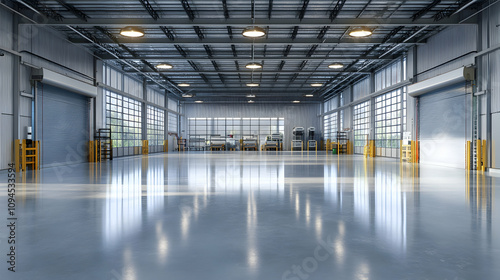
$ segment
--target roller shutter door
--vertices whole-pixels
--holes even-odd
[[[86,162],[88,154],[87,145],[89,137],[89,108],[88,97],[45,84],[40,84],[38,88],[38,104],[37,109],[38,121],[38,134],[37,138],[41,141],[41,161],[42,167],[46,167]]]
[[[465,149],[467,125],[467,98],[464,82],[440,89],[420,96],[419,117],[420,162],[424,164],[428,164],[460,168],[464,168],[465,164]]]

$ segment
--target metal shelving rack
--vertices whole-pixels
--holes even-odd
[[[339,131],[337,133],[337,148],[338,154],[347,154],[348,139],[347,132]]]
[[[95,133],[95,137],[94,137],[97,142],[95,147],[97,151],[96,150],[96,155],[98,155],[98,157],[96,157],[96,161],[113,160],[113,151],[111,135],[111,129],[107,128],[101,128]]]

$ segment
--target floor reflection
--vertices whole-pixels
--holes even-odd
[[[68,173],[62,183],[42,169],[37,179],[29,175],[19,187],[21,241],[20,255],[25,256],[27,265],[49,276],[55,268],[87,275],[73,279],[99,279],[110,274],[117,279],[153,279],[159,276],[170,279],[216,279],[233,278],[256,279],[280,279],[285,272],[306,263],[308,279],[366,279],[494,279],[500,272],[496,265],[500,259],[500,244],[495,237],[500,231],[496,217],[500,214],[494,203],[500,199],[495,189],[500,187],[494,178],[485,174],[445,168],[419,166],[384,158],[366,159],[356,156],[308,155],[304,153],[199,153],[163,154],[117,159],[100,165],[92,164],[80,172]],[[315,248],[322,245],[321,256],[328,254],[327,259],[314,261]],[[47,279],[31,273],[23,279]],[[49,238],[59,242],[46,242]],[[290,277],[300,277],[293,272]]]
[[[112,248],[118,244],[121,239],[132,234],[140,231],[142,218],[142,203],[141,176],[142,170],[137,162],[132,161],[127,164],[120,165],[120,167],[114,168],[110,178],[111,182],[106,187],[103,223],[104,245],[109,248]]]

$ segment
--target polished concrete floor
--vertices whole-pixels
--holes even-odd
[[[17,184],[16,273],[7,271],[7,226],[0,228],[0,279],[82,279],[127,280],[170,279],[257,279],[261,280],[276,279],[373,279],[500,279],[500,179],[486,175],[466,174],[465,170],[427,166],[400,165],[395,159],[379,158],[366,160],[360,156],[334,156],[323,153],[194,152],[162,154],[117,159],[100,165],[82,164],[46,169],[19,177]],[[0,224],[7,224],[7,172],[0,172]]]

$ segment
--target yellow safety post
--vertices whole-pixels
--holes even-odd
[[[401,139],[400,141],[400,162],[404,161],[403,160],[403,143],[402,145],[403,141]]]
[[[482,140],[481,146],[482,156],[481,155],[482,160],[481,171],[485,172],[487,164],[487,153],[486,140]]]
[[[371,157],[375,157],[376,155],[376,153],[375,140],[370,140],[371,147],[370,150],[371,154],[370,155]]]
[[[88,160],[89,162],[93,162],[93,141],[88,141],[88,145],[89,155]]]
[[[466,170],[470,170],[470,165],[471,149],[471,141],[466,141]]]
[[[39,168],[39,145],[40,141],[36,141],[34,142],[35,144],[35,156],[34,160],[35,164],[34,163],[35,170],[38,170]]]
[[[482,150],[481,140],[476,140],[476,157],[477,163],[476,170],[478,170],[478,171],[482,169]]]
[[[163,152],[167,152],[168,154],[168,140],[164,140],[163,147]]]
[[[24,140],[23,139],[22,144],[21,157],[22,165],[21,169],[22,171],[26,171],[26,141]]]
[[[14,147],[15,159],[15,164],[16,172],[19,172],[20,162],[19,155],[20,157],[20,141],[19,139],[15,139]]]
[[[147,140],[143,140],[142,143],[142,154],[149,154],[149,141]]]

